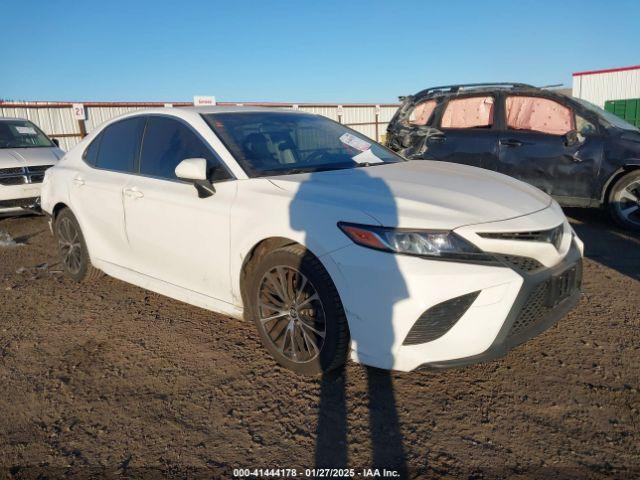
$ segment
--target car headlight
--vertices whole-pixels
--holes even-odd
[[[358,245],[383,251],[441,259],[467,261],[491,262],[495,260],[492,256],[483,252],[475,246],[458,235],[451,231],[410,230],[355,224],[341,222],[337,225],[348,237]]]

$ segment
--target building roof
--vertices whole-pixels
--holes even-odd
[[[576,72],[571,75],[577,76],[597,74],[617,72],[623,71],[634,70],[640,69],[640,65],[636,65],[632,66],[623,67],[615,68],[611,68],[607,69],[595,70]]]

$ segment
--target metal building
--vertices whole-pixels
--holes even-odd
[[[0,102],[0,117],[16,117],[29,119],[39,126],[45,133],[59,141],[61,148],[67,151],[77,144],[85,135],[104,122],[116,116],[132,111],[144,108],[170,106],[191,106],[192,103],[175,102],[171,104],[160,102],[86,102],[82,104],[86,117],[80,120],[74,117],[73,104],[66,102]],[[261,103],[252,102],[248,103],[218,102],[218,105],[238,105],[275,107],[296,109],[325,116],[348,126],[377,141],[383,141],[387,126],[399,104],[321,104]]]
[[[640,65],[636,65],[627,67],[587,71],[573,73],[573,96],[579,98],[584,99],[604,109],[605,102],[611,100],[620,100],[640,98]]]

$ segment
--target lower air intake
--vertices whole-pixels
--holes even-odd
[[[415,323],[404,340],[402,345],[415,345],[433,341],[447,333],[463,315],[473,303],[481,291],[477,291],[451,299],[431,307],[422,314]]]

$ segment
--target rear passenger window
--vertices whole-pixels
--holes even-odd
[[[535,131],[555,135],[564,135],[569,131],[575,129],[572,110],[553,100],[539,97],[517,96],[509,96],[506,101],[506,109],[507,125],[509,129]]]
[[[97,161],[99,146],[102,135],[98,135],[90,144],[85,151],[83,155],[83,160],[90,165],[95,166]]]
[[[449,101],[441,121],[441,128],[455,128],[459,129],[478,128],[488,128],[493,125],[494,117],[494,98],[490,96],[484,96],[480,97],[476,97],[453,99]]]
[[[116,122],[109,126],[102,132],[96,164],[98,168],[122,172],[137,172],[136,162],[139,150],[140,141],[145,121],[145,117],[135,117]]]
[[[210,166],[210,180],[220,180],[228,177],[224,169],[208,147],[204,143],[192,130],[182,123],[174,119],[160,116],[152,116],[148,118],[142,146],[140,173],[145,175],[176,180],[175,167],[182,161],[189,158],[205,158]]]

